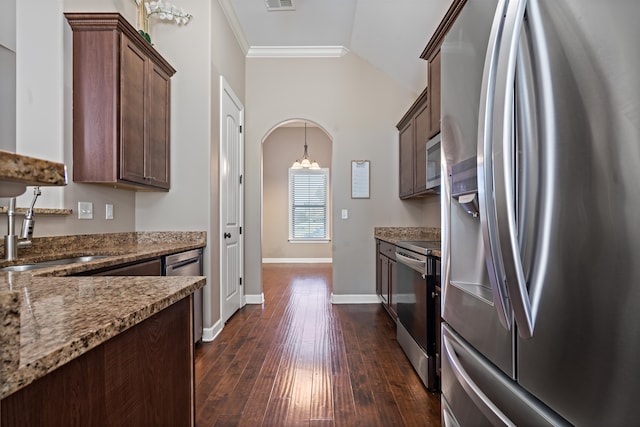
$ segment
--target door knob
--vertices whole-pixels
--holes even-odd
[[[224,235],[225,240],[227,238],[231,238],[231,233],[229,233],[225,232]]]

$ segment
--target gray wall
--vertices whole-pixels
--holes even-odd
[[[84,12],[119,12],[135,27],[137,6],[133,0],[33,0],[28,2],[18,2],[16,7],[17,55],[16,108],[16,152],[27,155],[66,163],[69,174],[69,185],[64,188],[43,188],[43,194],[36,207],[71,208],[75,212],[70,216],[38,216],[35,236],[131,231],[168,230],[202,230],[208,232],[208,244],[205,254],[205,273],[207,280],[205,291],[205,328],[214,325],[220,318],[218,206],[219,78],[224,75],[240,98],[244,102],[245,82],[245,59],[217,1],[181,0],[179,5],[194,16],[190,24],[181,26],[152,19],[150,31],[154,47],[178,70],[172,79],[171,106],[172,110],[171,131],[171,190],[167,193],[139,193],[90,184],[72,183],[72,34],[63,13],[67,11]],[[94,202],[94,220],[77,220],[77,201]],[[108,221],[104,219],[105,203],[114,203],[115,219]],[[18,200],[18,206],[27,206],[33,193],[29,190]],[[6,227],[6,218],[0,218],[0,229]]]
[[[128,231],[135,230],[135,193],[102,186],[73,183],[72,177],[72,34],[63,13],[67,11],[119,11],[131,22],[135,22],[135,3],[118,0],[98,0],[90,2],[79,0],[52,1],[46,0],[34,0],[27,2],[17,2],[15,7],[16,45],[15,119],[16,127],[15,151],[21,154],[66,163],[68,171],[69,184],[66,188],[45,187],[35,207],[73,209],[73,214],[69,216],[37,216],[36,221],[35,236],[41,236]],[[94,220],[77,220],[77,205],[79,201],[92,202],[94,206]],[[29,188],[24,195],[18,198],[18,207],[29,206],[33,192]],[[114,205],[114,220],[105,220],[105,206],[108,202]],[[6,217],[0,217],[0,229],[5,227]],[[5,201],[0,198],[0,204],[6,205]]]
[[[263,219],[262,252],[263,258],[290,260],[296,258],[331,258],[331,242],[323,243],[288,243],[288,171],[294,160],[302,158],[304,150],[304,127],[285,127],[281,126],[274,130],[265,140],[263,144]],[[307,140],[309,156],[312,160],[316,160],[322,168],[331,166],[331,140],[320,128],[307,126]]]
[[[263,162],[262,141],[277,124],[293,117],[303,117],[318,123],[332,137],[333,239],[333,293],[343,295],[375,295],[375,273],[373,227],[378,226],[440,226],[439,200],[434,198],[405,202],[398,199],[398,134],[395,125],[417,96],[357,56],[351,53],[339,58],[273,59],[247,58],[247,131],[245,136],[246,154],[245,224],[248,238],[256,239],[264,236],[261,221],[261,173]],[[350,199],[350,160],[371,160],[371,199]],[[261,254],[260,245],[251,247],[247,246],[245,253],[245,272],[248,295],[261,293]],[[341,209],[348,209],[351,217],[346,220],[339,219]]]
[[[151,35],[155,43],[163,47],[163,53],[178,71],[172,79],[172,151],[171,156],[172,174],[171,191],[167,193],[137,193],[135,211],[136,230],[206,230],[208,234],[208,245],[205,254],[205,272],[208,277],[208,284],[205,290],[205,299],[211,303],[205,309],[205,327],[214,325],[220,318],[220,301],[219,252],[220,248],[218,155],[220,135],[220,75],[224,76],[240,100],[244,103],[245,79],[245,58],[228,24],[218,1],[180,0],[180,6],[194,15],[194,19],[186,26],[173,25],[171,30],[165,25],[158,24],[163,30],[152,31]]]
[[[16,144],[16,56],[15,52],[16,46],[16,9],[15,0],[0,0],[0,111],[0,150],[15,152]]]

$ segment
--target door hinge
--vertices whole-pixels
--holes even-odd
[[[243,182],[243,177],[242,173],[239,177],[239,183],[242,184]]]
[[[243,129],[242,125],[240,125],[239,128],[239,132],[242,133]]]
[[[239,234],[242,234],[242,227],[240,227],[239,230]]]
[[[242,285],[242,277],[240,277],[239,280],[239,284]]]

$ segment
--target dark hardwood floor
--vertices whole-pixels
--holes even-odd
[[[440,396],[425,389],[395,339],[395,326],[380,304],[352,305],[334,305],[330,303],[331,281],[331,264],[264,264],[263,269],[264,305],[247,305],[232,317],[214,342],[199,344],[196,349],[196,426],[367,426],[440,426]]]

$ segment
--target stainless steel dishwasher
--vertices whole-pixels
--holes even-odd
[[[196,249],[180,253],[166,256],[165,255],[163,265],[163,275],[168,276],[203,276],[203,267],[202,262],[203,260],[202,249]],[[193,339],[195,343],[202,339],[203,329],[203,289],[199,288],[193,295]]]

